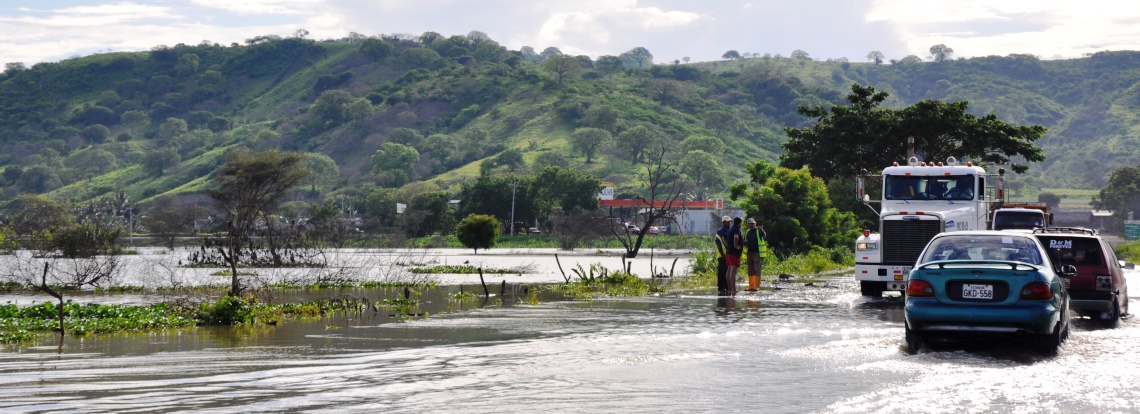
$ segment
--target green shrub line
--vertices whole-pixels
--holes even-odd
[[[1128,243],[1119,245],[1115,249],[1122,260],[1133,263],[1140,261],[1140,240]]]
[[[216,301],[203,303],[197,306],[160,303],[145,305],[118,305],[78,304],[68,300],[63,306],[65,331],[69,335],[78,336],[129,331],[145,331],[202,326],[259,323],[276,324],[287,318],[311,318],[322,317],[332,313],[362,312],[372,307],[406,311],[418,305],[417,300],[400,298],[380,300],[374,304],[365,299],[351,297],[291,303],[262,303],[251,297],[242,298],[225,296]],[[7,343],[25,341],[58,329],[59,306],[53,302],[45,302],[30,306],[20,307],[10,302],[0,306],[0,343]]]
[[[417,274],[479,274],[479,267],[472,265],[437,265],[429,267],[412,267],[407,269],[410,273]],[[527,270],[507,268],[482,268],[483,274],[515,274],[526,273]]]

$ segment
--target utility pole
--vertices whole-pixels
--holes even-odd
[[[517,182],[511,184],[512,190],[512,195],[511,212],[510,219],[511,223],[509,224],[510,230],[510,235],[512,236],[514,235],[515,209],[515,201],[516,191],[518,184]]]

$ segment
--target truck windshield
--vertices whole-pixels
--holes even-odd
[[[1045,227],[1044,216],[1042,212],[1038,211],[1010,212],[1012,211],[999,211],[995,213],[992,227],[994,230],[1017,229],[1031,230],[1035,228],[1041,228]]]
[[[885,179],[884,192],[884,199],[889,200],[970,200],[974,199],[974,175],[957,175],[930,177],[886,175]]]

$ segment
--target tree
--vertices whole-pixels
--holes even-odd
[[[108,128],[100,124],[95,124],[84,128],[80,133],[80,134],[88,143],[99,144],[104,142],[110,133]]]
[[[559,86],[562,86],[564,78],[571,77],[581,71],[581,66],[577,58],[568,55],[558,54],[550,57],[542,62],[542,69],[555,75]]]
[[[964,101],[949,103],[932,100],[923,101],[900,110],[878,108],[889,94],[855,84],[847,98],[851,105],[813,108],[799,107],[798,113],[813,119],[814,126],[799,128],[786,128],[789,139],[783,146],[785,152],[779,165],[789,168],[808,167],[813,174],[826,180],[841,176],[854,176],[861,168],[878,169],[905,158],[908,137],[914,137],[916,154],[926,161],[942,160],[949,156],[972,160],[976,164],[1009,164],[1013,172],[1024,173],[1029,166],[1010,161],[1012,157],[1019,157],[1027,162],[1044,161],[1043,151],[1034,144],[1046,131],[1043,126],[1015,126],[1004,123],[991,114],[979,118],[967,112],[968,103]]]
[[[359,53],[377,62],[382,61],[391,55],[395,48],[395,47],[383,39],[373,38],[369,38],[364,40],[363,40],[358,48]]]
[[[581,126],[596,128],[604,130],[612,134],[616,130],[619,119],[619,112],[609,105],[600,103],[596,103],[589,106],[582,115],[580,122]]]
[[[741,55],[738,51],[734,50],[729,50],[723,54],[722,57],[723,59],[727,59],[731,60],[740,59]]]
[[[312,171],[308,178],[311,186],[310,192],[316,193],[315,186],[319,183],[326,185],[336,180],[340,172],[339,168],[333,159],[323,154],[317,153],[305,153],[304,167]]]
[[[226,232],[224,243],[219,243],[216,248],[231,270],[231,281],[230,296],[238,296],[242,290],[237,268],[249,250],[244,248],[250,240],[259,221],[268,224],[267,216],[279,201],[311,172],[303,166],[304,156],[298,153],[273,150],[257,153],[239,149],[233,153],[227,162],[217,169],[214,180],[216,187],[208,192],[214,203],[214,207],[222,216]]]
[[[838,211],[832,205],[823,179],[813,176],[805,169],[794,170],[770,165],[763,161],[745,164],[750,181],[734,184],[731,188],[731,198],[737,202],[749,217],[753,217],[765,225],[770,247],[779,255],[786,257],[793,254],[805,253],[814,248],[830,248],[846,244],[855,239],[859,231],[852,213]]]
[[[954,50],[944,44],[939,44],[937,45],[931,46],[929,50],[931,54],[932,60],[936,62],[943,62],[951,58],[953,54]]]
[[[336,124],[346,119],[346,107],[354,101],[353,96],[345,90],[325,90],[309,108],[308,113],[313,116],[315,121],[319,124],[326,127],[330,124]]]
[[[669,153],[667,145],[659,144],[643,166],[645,170],[645,187],[641,193],[647,196],[638,196],[640,214],[644,221],[641,228],[636,237],[627,230],[624,225],[613,220],[609,221],[609,228],[614,237],[622,244],[626,251],[625,256],[629,258],[636,258],[645,236],[653,225],[660,221],[672,221],[684,208],[681,198],[686,183],[678,176],[673,160],[666,158]]]
[[[419,160],[419,152],[413,147],[392,142],[387,142],[382,145],[382,148],[374,153],[371,159],[373,166],[373,173],[380,174],[390,174],[392,177],[389,183],[393,186],[398,186],[402,185],[410,180],[414,179],[414,167]]]
[[[882,64],[884,59],[885,59],[885,55],[881,52],[877,50],[868,53],[866,57],[868,61],[870,61],[877,65]]]
[[[559,48],[555,47],[548,47],[542,51],[539,55],[542,60],[546,60],[559,55],[563,55]]]
[[[193,53],[186,53],[178,58],[175,68],[175,72],[181,77],[187,76],[197,72],[200,64],[200,59],[198,55]]]
[[[586,158],[586,164],[592,163],[592,158],[600,146],[610,141],[612,137],[608,131],[602,129],[585,127],[576,129],[571,135],[570,138],[571,143],[575,150],[583,154]]]
[[[146,213],[142,217],[142,224],[149,233],[164,241],[166,246],[170,249],[174,250],[176,238],[181,235],[188,235],[194,231],[195,220],[207,217],[209,213],[206,208],[195,205],[186,204],[176,197],[166,196],[155,201],[146,209]]]
[[[636,47],[620,55],[619,56],[627,68],[643,68],[653,65],[653,56],[645,47]]]
[[[724,180],[724,172],[718,157],[700,149],[687,152],[681,157],[679,171],[692,182],[696,189],[701,189],[698,199],[708,199],[710,194],[705,193],[703,189],[710,187],[716,188],[722,185]]]
[[[908,55],[898,61],[897,63],[903,65],[909,65],[920,64],[923,62],[921,58],[915,55]]]
[[[690,62],[691,58],[687,56],[686,57],[682,57],[681,60],[686,64]]]
[[[389,132],[388,137],[388,141],[408,146],[419,148],[424,137],[417,131],[413,129],[402,127],[398,127]]]
[[[702,150],[718,157],[723,155],[725,150],[725,143],[719,138],[706,135],[691,135],[683,140],[679,145],[680,153],[687,153],[698,150]]]
[[[603,55],[598,58],[595,64],[595,69],[606,75],[610,75],[622,69],[623,65],[620,57],[609,55]]]
[[[1055,193],[1049,192],[1043,192],[1038,195],[1038,202],[1044,203],[1050,210],[1055,211],[1059,208],[1061,201],[1061,197]]]
[[[121,123],[127,126],[132,134],[134,133],[136,128],[141,127],[145,127],[145,125],[149,123],[150,118],[145,112],[137,110],[131,110],[123,113],[120,117]]]
[[[724,110],[707,111],[704,115],[704,121],[705,127],[714,131],[719,135],[730,135],[735,133],[740,127],[739,122],[735,115],[731,112]]]
[[[509,172],[514,173],[517,169],[525,167],[526,163],[521,151],[517,149],[510,148],[497,155],[494,159],[494,166],[506,166]]]
[[[659,140],[658,136],[643,125],[639,125],[626,130],[619,134],[616,144],[626,151],[633,163],[640,163],[642,155],[646,150],[654,145]]]
[[[147,172],[155,176],[160,176],[164,175],[165,171],[171,167],[177,165],[181,162],[181,158],[176,149],[172,147],[161,147],[163,148],[154,149],[147,151],[144,160],[144,167]]]
[[[183,136],[189,132],[188,125],[184,119],[170,117],[166,119],[159,127],[157,137],[159,141],[164,144],[169,144],[177,142]]]
[[[82,172],[83,175],[88,176],[100,175],[114,170],[118,168],[118,160],[113,153],[100,147],[95,147],[77,152],[68,158],[65,163],[72,168]]]
[[[412,197],[401,219],[401,226],[408,237],[421,237],[434,234],[446,235],[455,230],[455,212],[450,203],[450,196],[444,192],[425,192]]]
[[[536,214],[544,217],[554,211],[559,210],[563,212],[584,211],[592,211],[599,208],[597,195],[601,188],[601,183],[599,179],[589,173],[576,169],[560,167],[546,167],[535,177],[531,185],[530,194],[535,198]]]
[[[790,58],[794,59],[803,60],[810,60],[811,58],[808,52],[801,50],[797,49],[791,53]]]
[[[1112,171],[1106,184],[1091,200],[1090,205],[1099,210],[1109,210],[1113,212],[1115,229],[1122,229],[1124,222],[1130,214],[1135,215],[1140,212],[1140,165],[1133,167],[1123,166]]]
[[[56,170],[46,165],[35,165],[28,168],[21,174],[16,183],[17,187],[23,191],[36,194],[43,193],[56,189],[62,185],[59,175]]]
[[[494,216],[486,215],[471,214],[462,220],[456,227],[456,234],[457,238],[464,246],[475,249],[475,255],[480,247],[486,249],[494,246],[496,240],[500,233],[500,223]]]

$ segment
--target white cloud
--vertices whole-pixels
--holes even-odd
[[[1007,55],[1013,53],[1028,53],[1046,57],[1076,57],[1101,50],[1137,49],[1140,45],[1140,2],[1078,2],[1055,0],[1011,0],[998,2],[979,0],[939,0],[918,2],[903,0],[877,0],[871,12],[864,17],[870,22],[888,22],[895,33],[905,42],[910,53],[925,56],[930,45],[945,44],[954,48],[957,56]]]
[[[189,0],[194,4],[205,7],[223,10],[242,15],[271,14],[305,14],[317,10],[324,0],[243,0],[239,1],[227,0]]]
[[[17,10],[27,14],[15,17],[7,16],[0,16],[0,23],[33,26],[64,27],[83,27],[102,26],[158,19],[176,19],[180,17],[173,13],[169,7],[147,5],[128,2],[90,6],[80,6],[55,9],[41,9],[21,8]]]

